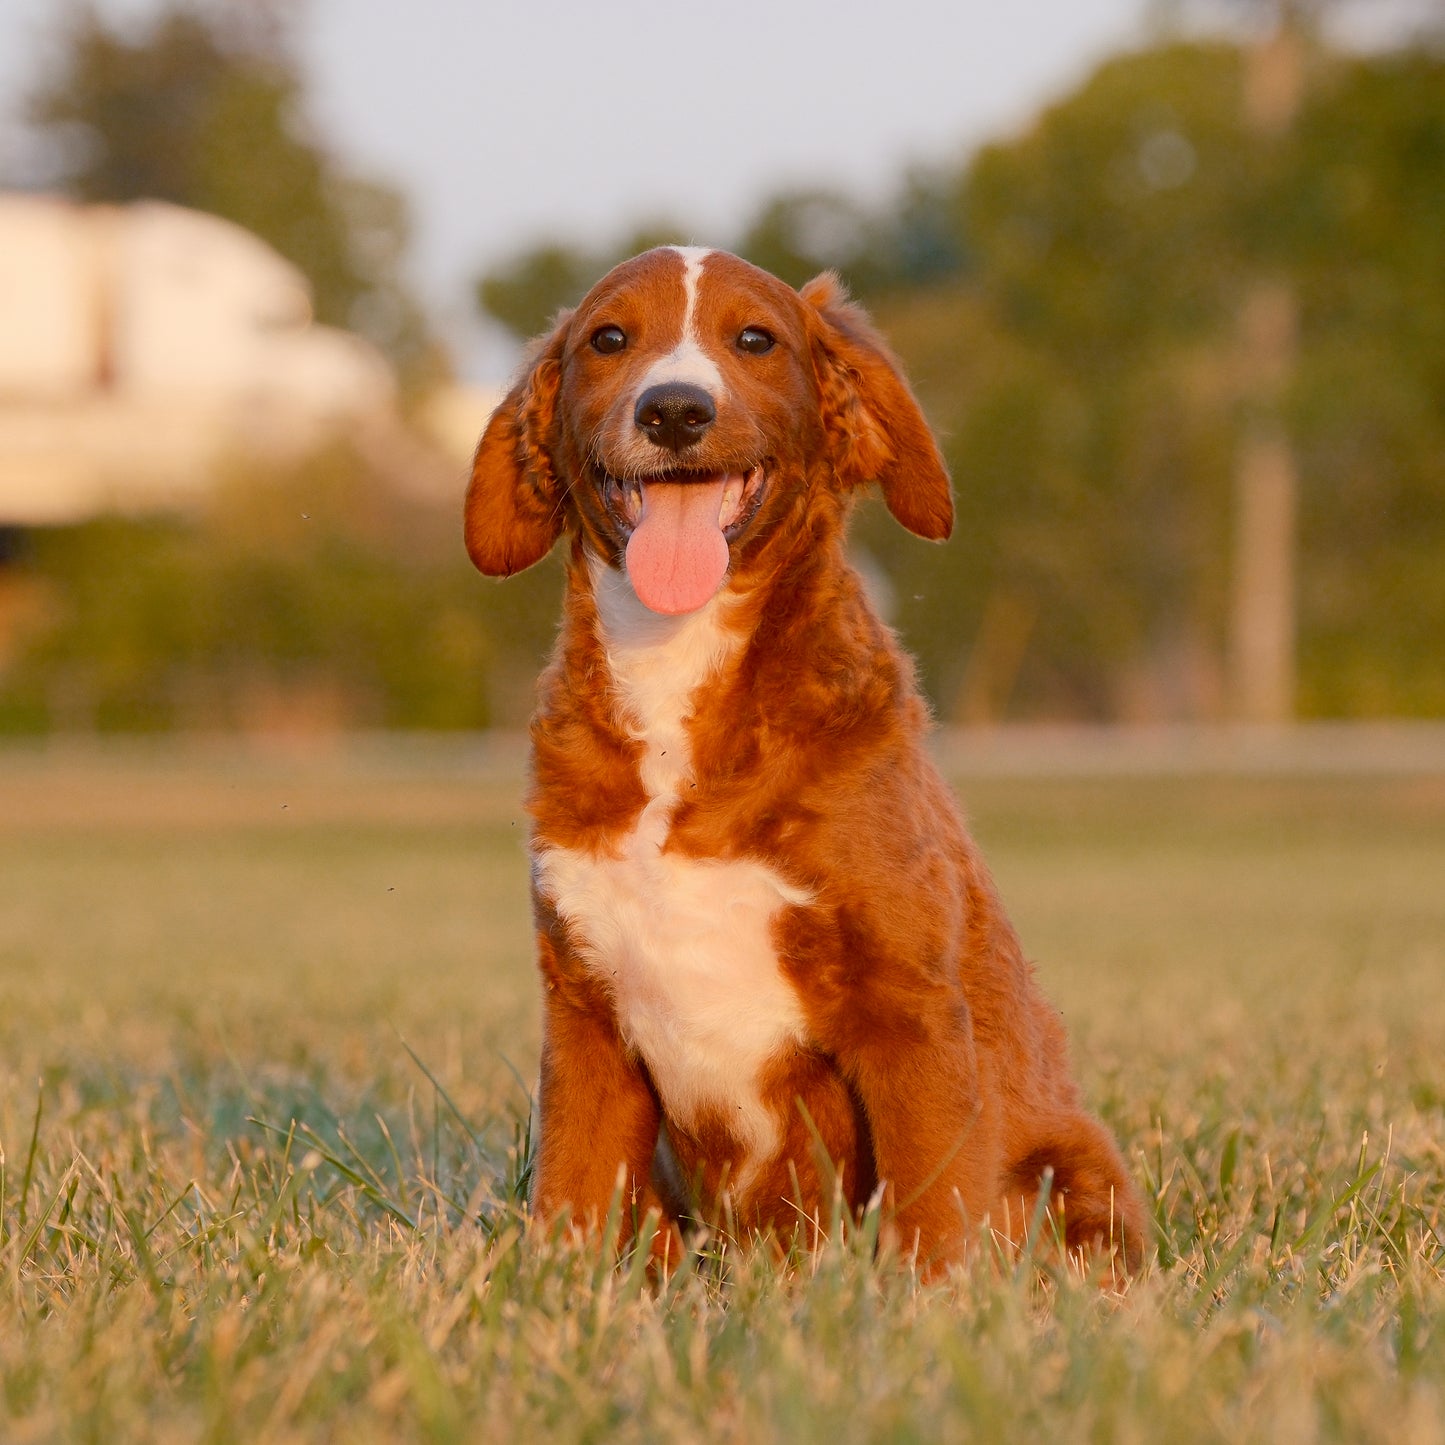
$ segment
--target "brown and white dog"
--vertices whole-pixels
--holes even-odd
[[[532,727],[532,890],[545,1009],[534,1213],[596,1228],[622,1182],[627,1231],[645,1210],[784,1235],[827,1218],[838,1180],[847,1209],[860,1211],[879,1188],[900,1247],[931,1271],[961,1258],[986,1227],[1019,1240],[1045,1181],[1068,1248],[1103,1249],[1130,1266],[1144,1254],[1145,1215],[1110,1134],[1080,1105],[1059,1017],[1040,993],[950,793],[924,751],[929,720],[909,665],[844,556],[845,521],[860,489],[876,482],[893,517],[922,538],[944,539],[953,525],[949,480],[925,420],[885,346],[829,275],[798,291],[728,253],[661,247],[618,266],[558,323],[491,420],[477,450],[464,518],[467,549],[481,572],[507,576],[540,560],[564,532],[570,544],[562,625]]]

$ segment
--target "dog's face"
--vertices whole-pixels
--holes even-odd
[[[745,579],[765,540],[794,527],[865,482],[878,481],[896,518],[923,537],[943,538],[952,524],[948,479],[926,424],[886,349],[830,276],[798,291],[727,253],[667,247],[631,259],[605,276],[540,346],[527,372],[493,416],[477,452],[467,506],[468,551],[483,572],[505,576],[541,558],[564,528],[578,533],[587,549],[607,564],[625,569],[640,600],[659,613],[687,613],[703,605],[727,579]]]

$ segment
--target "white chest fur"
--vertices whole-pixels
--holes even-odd
[[[598,563],[592,569],[612,674],[635,732],[646,746],[641,775],[649,800],[620,849],[607,855],[545,847],[536,858],[537,881],[586,949],[587,962],[611,987],[624,1036],[646,1063],[668,1115],[686,1127],[704,1110],[725,1121],[756,1164],[777,1149],[777,1122],[759,1097],[759,1073],[770,1055],[805,1031],[798,999],[779,971],[770,926],[781,906],[807,903],[810,897],[759,862],[694,859],[661,852],[676,802],[693,781],[685,722],[697,691],[725,662],[734,639],[721,624],[725,592],[697,613],[678,618],[661,617],[641,607],[623,576]]]

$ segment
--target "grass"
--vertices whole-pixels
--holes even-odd
[[[1122,1301],[1045,1266],[982,1270],[929,1289],[871,1259],[866,1230],[784,1270],[762,1256],[720,1251],[657,1290],[633,1260],[616,1267],[518,1231],[537,1014],[526,920],[522,818],[508,770],[478,753],[383,750],[309,759],[116,750],[0,756],[0,1440],[794,1440],[1445,1441],[1445,778],[973,780],[962,789],[1006,900],[1070,1026],[1085,1088],[1123,1140],[1160,1223],[1159,1258]]]

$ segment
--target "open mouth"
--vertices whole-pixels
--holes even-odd
[[[693,611],[704,605],[723,584],[730,566],[729,546],[758,511],[765,491],[765,469],[759,462],[745,471],[713,472],[677,471],[644,478],[605,478],[604,496],[609,512],[627,535],[624,567],[638,597],[649,609],[669,616]]]
[[[647,497],[653,488],[685,487],[699,491],[687,510],[699,513],[698,521],[706,516],[702,496],[717,497],[716,526],[728,542],[735,540],[762,504],[766,475],[763,463],[757,463],[745,471],[721,472],[677,470],[646,477],[620,479],[605,473],[603,490],[609,511],[629,537],[641,523],[647,510]]]

